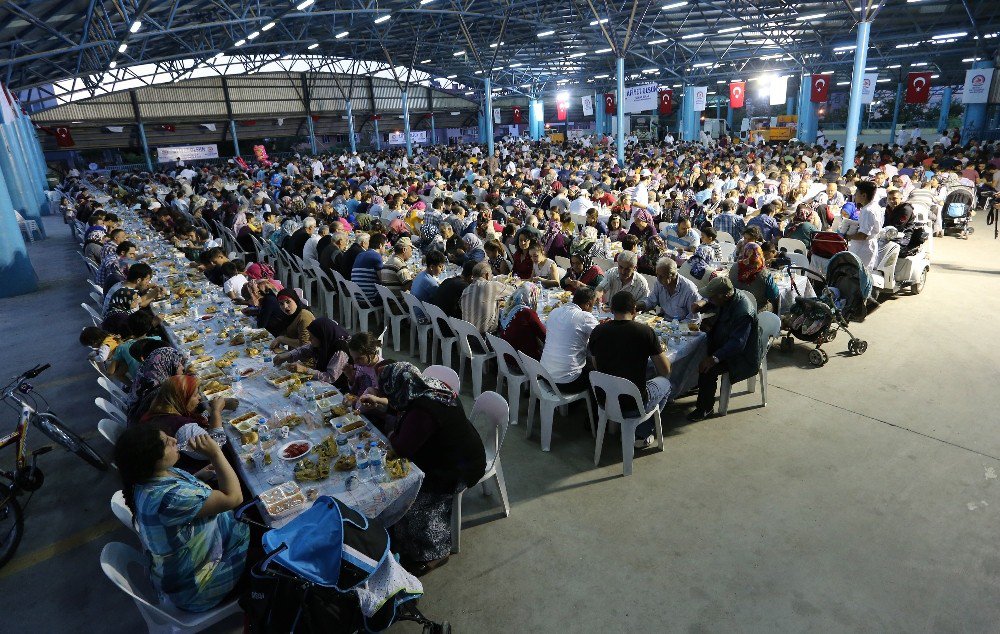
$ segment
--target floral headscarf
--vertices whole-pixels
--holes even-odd
[[[702,245],[697,248],[694,254],[688,261],[690,264],[690,271],[692,276],[699,280],[703,279],[707,268],[714,263],[714,251],[709,245]]]
[[[738,271],[738,278],[741,283],[748,284],[752,283],[758,274],[764,269],[765,263],[761,246],[754,242],[749,242],[744,245],[737,263]]]
[[[138,404],[154,390],[158,388],[168,377],[176,375],[184,369],[184,357],[177,349],[167,346],[156,349],[146,358],[135,375],[129,394],[128,410],[130,414]]]
[[[653,223],[653,217],[647,210],[643,209],[639,209],[633,213],[633,222],[640,221],[644,221],[651,226]]]
[[[427,398],[449,406],[457,403],[457,396],[453,390],[440,380],[423,376],[418,368],[412,364],[403,362],[385,364],[378,373],[378,381],[380,389],[388,398],[391,406],[400,411],[407,409],[419,398]]]
[[[539,286],[531,282],[523,282],[507,299],[504,307],[501,311],[499,318],[499,322],[500,328],[505,329],[508,327],[517,313],[524,309],[537,310],[537,304],[540,292]]]
[[[658,261],[662,253],[666,251],[666,244],[661,236],[654,234],[647,239],[643,254],[648,261],[654,264]]]
[[[559,236],[562,231],[562,223],[558,220],[554,219],[548,221],[545,232],[542,239],[542,243],[547,254],[548,253],[557,236]]]

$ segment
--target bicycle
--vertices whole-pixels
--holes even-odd
[[[24,493],[29,493],[28,503],[31,497],[44,483],[44,475],[36,464],[38,457],[52,450],[52,445],[39,448],[30,454],[30,463],[26,451],[29,423],[67,450],[79,456],[89,464],[101,471],[108,470],[108,463],[77,434],[65,426],[56,415],[49,411],[48,402],[27,381],[36,377],[51,366],[46,364],[36,366],[13,379],[0,393],[0,401],[15,410],[20,409],[20,419],[14,432],[0,438],[0,449],[17,444],[15,469],[11,471],[0,471],[0,476],[11,484],[0,483],[0,569],[12,558],[23,536],[23,510],[17,498]],[[40,411],[36,396],[45,402],[45,411]]]

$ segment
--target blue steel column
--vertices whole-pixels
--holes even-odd
[[[794,96],[786,96],[786,115],[796,115],[796,101]]]
[[[484,79],[485,95],[484,103],[486,127],[486,138],[489,156],[494,156],[494,124],[492,102],[492,96],[491,81],[488,77]]]
[[[938,126],[938,132],[942,133],[947,130],[950,109],[952,100],[952,86],[946,86],[943,90],[941,108]]]
[[[734,133],[733,132],[734,110],[732,107],[731,102],[727,107],[727,114],[726,119],[727,125],[729,129],[730,134]]]
[[[537,98],[535,107],[537,108],[535,124],[536,127],[535,132],[535,140],[540,140],[544,134],[545,125],[544,118],[544,102],[542,98]]]
[[[153,166],[143,123],[138,121],[138,128],[146,164],[148,172],[153,172]]]
[[[812,103],[811,98],[811,75],[802,73],[799,87],[798,104],[797,138],[803,143],[814,144],[817,136],[817,104]]]
[[[981,139],[986,128],[988,107],[987,103],[980,104],[964,104],[964,110],[961,135],[962,134],[961,142],[963,145],[973,138]],[[972,69],[986,69],[994,67],[992,61],[988,60],[982,60],[974,63]],[[993,82],[1000,80],[994,75]]]
[[[25,155],[25,160],[28,164],[35,184],[43,199],[41,211],[41,215],[48,215],[48,202],[44,192],[48,189],[44,166],[44,162],[38,154],[35,134],[33,128],[27,116],[20,113],[16,121]]]
[[[352,153],[357,152],[356,144],[354,123],[353,114],[352,103],[350,99],[346,99],[346,109],[348,122],[349,142]]]
[[[311,114],[307,113],[306,117],[307,127],[309,138],[311,153],[314,155],[318,154],[318,148],[316,140],[314,122]]]
[[[408,94],[406,90],[401,91],[404,125],[404,133],[407,156],[412,156],[412,145],[410,135],[410,122],[409,113]]]
[[[616,85],[617,89],[616,100],[616,142],[617,160],[620,167],[624,167],[625,163],[624,111],[624,58],[619,56],[616,60]]]
[[[435,118],[434,113],[431,113],[430,121],[431,131],[430,140],[430,144],[432,145],[436,144],[436,133]]]
[[[860,123],[862,105],[861,98],[871,25],[871,21],[862,21],[858,23],[858,31],[856,47],[854,53],[854,61],[846,133],[842,174],[853,168],[854,164]]]
[[[48,215],[48,200],[45,193],[46,183],[35,158],[32,144],[24,125],[25,114],[17,112],[15,118],[9,127],[12,131],[19,147],[19,156],[23,164],[27,165],[27,169],[20,168],[32,199],[32,216],[37,216],[40,228],[44,237],[45,232],[40,220],[41,215]]]
[[[379,119],[376,118],[373,120],[374,126],[375,141],[376,149],[381,152],[381,137],[379,129]]]
[[[240,149],[237,136],[236,129],[236,124],[234,120],[229,120],[230,128],[230,133],[232,138],[235,156],[240,156]]]
[[[537,125],[536,106],[537,100],[534,96],[529,98],[528,127],[529,135],[532,140],[537,141]]]
[[[41,229],[40,208],[38,199],[34,194],[32,181],[20,162],[22,155],[19,141],[15,131],[15,122],[7,124],[0,124],[0,170],[7,185],[8,195],[14,209],[21,213],[25,218],[38,221]]]
[[[485,143],[485,133],[486,129],[485,127],[484,108],[480,108],[477,114],[478,134],[478,141],[481,145]]]
[[[893,115],[890,132],[889,140],[889,144],[892,145],[896,143],[897,127],[902,98],[903,98],[903,83],[898,81],[894,105]]]
[[[37,290],[37,278],[27,254],[26,246],[15,216],[15,211],[9,192],[2,174],[0,174],[0,277],[3,281],[0,285],[0,298],[29,293]]]
[[[694,86],[688,85],[684,89],[684,96],[682,104],[682,116],[681,141],[693,142],[698,140],[698,113],[694,108]]]
[[[594,112],[595,116],[595,131],[598,136],[603,135],[604,107],[603,99],[598,100],[598,93],[595,91],[593,99],[595,110]]]

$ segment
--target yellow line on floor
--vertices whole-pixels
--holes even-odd
[[[121,526],[117,519],[111,519],[76,533],[64,539],[55,542],[47,546],[30,553],[16,557],[0,570],[0,579],[6,578],[72,550],[99,538]],[[29,530],[28,521],[26,521],[25,530]]]
[[[82,372],[70,375],[49,381],[40,382],[36,383],[32,383],[33,387],[40,389],[55,387],[88,379],[89,378],[93,379],[95,384],[97,376],[95,372],[92,371],[88,372]]]

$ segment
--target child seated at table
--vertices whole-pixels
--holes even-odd
[[[371,332],[361,332],[352,336],[348,343],[348,349],[351,359],[351,363],[345,367],[345,373],[348,378],[350,387],[349,391],[356,396],[361,396],[367,389],[377,387],[377,381],[375,367],[381,360],[381,345],[377,338]]]
[[[89,326],[82,329],[79,340],[81,344],[90,348],[91,352],[87,357],[100,363],[104,363],[108,362],[113,352],[121,342],[120,337],[94,326]]]

